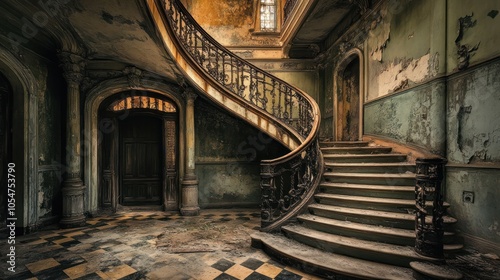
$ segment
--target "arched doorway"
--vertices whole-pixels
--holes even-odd
[[[7,78],[0,72],[0,182],[1,186],[7,186],[7,167],[10,162],[12,162],[12,137],[11,126],[12,118],[11,114],[12,110],[12,88]],[[5,222],[7,215],[7,199],[8,191],[2,191],[0,195],[0,220]]]
[[[335,88],[334,107],[336,112],[334,125],[335,129],[335,139],[338,141],[356,141],[361,139],[362,135],[362,117],[363,99],[362,76],[360,55],[350,53],[342,62],[336,71],[335,84],[336,84]]]
[[[102,207],[116,210],[118,205],[130,206],[135,205],[162,205],[164,210],[178,210],[179,205],[178,192],[178,165],[178,111],[176,105],[165,97],[147,92],[128,92],[107,99],[101,105],[99,112],[99,140],[100,146],[99,199]]]

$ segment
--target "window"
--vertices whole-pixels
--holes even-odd
[[[277,28],[276,24],[277,20],[276,9],[277,5],[276,4],[276,0],[261,0],[260,11],[260,19],[261,31],[274,32]]]
[[[124,99],[113,102],[109,107],[109,110],[114,111],[118,111],[132,109],[152,109],[169,113],[172,112],[176,112],[176,107],[169,102],[165,101],[155,98],[143,96],[134,96],[132,97],[128,97]]]

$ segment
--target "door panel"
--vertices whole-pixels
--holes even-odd
[[[121,122],[120,128],[121,140],[121,203],[125,205],[161,204],[161,191],[163,183],[162,168],[162,121],[156,118],[145,116],[132,116]]]
[[[340,80],[337,99],[338,100],[337,117],[338,121],[337,128],[338,135],[340,135],[339,140],[346,141],[354,141],[359,140],[360,113],[359,110],[360,102],[359,95],[360,91],[359,84],[360,79],[359,72],[359,68],[360,66],[358,57],[348,64],[340,76]]]

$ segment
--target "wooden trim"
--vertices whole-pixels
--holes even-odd
[[[483,253],[492,253],[492,252],[498,255],[500,255],[500,244],[491,241],[478,237],[465,233],[463,233],[459,234],[463,237],[465,246],[470,247],[472,247]]]
[[[381,136],[372,135],[368,134],[364,134],[362,140],[367,141],[372,143],[376,145],[384,146],[388,146],[392,147],[393,151],[397,153],[406,154],[409,162],[414,163],[417,158],[443,158],[440,156],[429,152],[423,148],[415,145],[409,144],[403,144],[392,139]]]

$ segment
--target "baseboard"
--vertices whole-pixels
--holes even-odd
[[[363,135],[363,141],[373,142],[376,145],[384,146],[388,146],[392,148],[394,152],[408,155],[408,162],[415,163],[416,158],[442,158],[441,156],[432,153],[428,151],[421,147],[415,145],[409,144],[404,144],[395,140],[390,138],[377,135],[367,134]]]
[[[476,250],[484,254],[491,253],[493,253],[500,256],[500,244],[492,242],[488,240],[468,234],[462,233],[459,235],[462,236],[464,240],[465,246],[467,248],[471,248]]]

